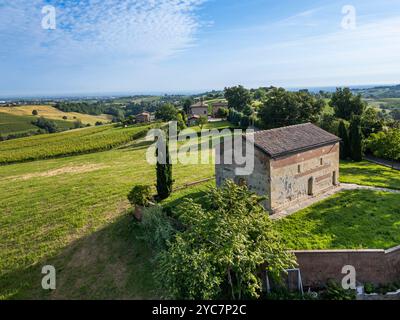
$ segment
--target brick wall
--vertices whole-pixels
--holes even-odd
[[[341,273],[343,266],[348,265],[355,266],[357,281],[364,283],[385,284],[400,280],[400,246],[389,250],[332,250],[310,251],[294,251],[300,268],[304,286],[320,286],[326,283],[327,279],[334,279],[340,283],[345,275]]]

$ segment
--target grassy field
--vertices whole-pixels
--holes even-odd
[[[155,167],[146,163],[146,154],[149,143],[136,140],[118,148],[102,152],[0,166],[0,187],[2,194],[0,201],[0,299],[35,298],[58,299],[113,299],[117,298],[136,299],[160,298],[162,293],[156,292],[152,272],[156,267],[153,263],[151,252],[145,243],[136,240],[135,236],[139,231],[134,223],[126,197],[132,186],[139,183],[153,184],[155,180]],[[345,228],[344,221],[352,222],[360,220],[360,225],[350,225],[351,232],[368,230],[367,221],[372,221],[377,228],[363,243],[357,237],[350,239],[355,247],[375,245],[386,246],[398,240],[398,236],[388,229],[391,224],[399,235],[398,208],[399,196],[366,191],[355,194],[349,193],[340,198],[332,198],[312,209],[308,214],[303,214],[309,222],[304,232],[313,232],[318,225],[324,233],[316,237],[317,244],[340,247],[346,243],[337,239]],[[69,134],[80,136],[76,141],[86,141],[101,140],[105,132],[118,132],[122,130],[132,135],[138,128],[121,129],[103,126],[48,136],[42,136],[0,143],[0,154],[8,154],[16,148],[23,150],[33,150],[45,145],[52,150],[54,145],[65,146],[66,137],[72,138]],[[214,176],[214,164],[204,165],[175,165],[173,169],[175,187]],[[163,203],[165,207],[174,208],[186,197],[194,197],[200,201],[206,189],[215,183],[212,181],[174,192],[172,196]],[[49,294],[41,289],[41,267],[47,264],[55,265],[57,272],[57,290]],[[342,163],[342,179],[358,181],[361,173],[354,171],[359,164]],[[372,168],[366,164],[363,168],[365,176],[370,176]],[[389,185],[397,185],[389,175],[383,183]],[[288,224],[287,230],[302,231],[293,224]],[[307,239],[306,233],[301,233],[298,241]],[[337,230],[333,227],[335,219],[339,221]],[[212,126],[223,127],[225,123],[219,123]],[[343,210],[348,215],[344,218],[340,215]]]
[[[400,195],[396,194],[365,190],[345,191],[337,194],[328,199],[303,210],[293,215],[276,222],[277,228],[282,235],[287,247],[291,249],[362,249],[369,249],[390,248],[400,244]]]
[[[396,170],[383,166],[379,165],[366,161],[358,162],[354,162],[342,161],[340,165],[340,181],[343,183],[349,183],[369,186],[373,186],[394,189],[400,189],[400,171]]]
[[[4,164],[28,161],[81,154],[86,153],[107,150],[128,142],[134,138],[145,134],[150,126],[134,126],[127,128],[120,128],[109,125],[104,126],[80,129],[60,133],[43,135],[30,137],[14,140],[5,141],[0,143],[0,165]]]
[[[153,183],[155,179],[155,168],[146,162],[147,143],[136,142],[124,147],[104,152],[63,158],[8,165],[0,167],[0,187],[2,194],[0,201],[0,298],[7,298],[125,298],[144,298],[159,297],[153,290],[151,274],[151,254],[144,243],[136,242],[134,235],[134,224],[129,212],[126,196],[133,185],[139,183]],[[213,176],[213,165],[200,165],[174,166],[174,177],[176,186]],[[53,264],[58,271],[58,289],[49,296],[40,287],[41,267],[46,264]],[[103,281],[97,281],[100,276]]]
[[[0,134],[3,135],[16,134],[23,133],[34,132],[38,131],[38,127],[32,124],[32,121],[36,121],[37,117],[31,116],[24,116],[16,115],[5,113],[0,113]],[[72,122],[61,120],[53,120],[61,130],[66,130],[70,129],[74,127],[74,123]]]
[[[16,116],[32,116],[32,111],[37,109],[39,118],[41,116],[48,119],[57,120],[64,120],[63,117],[67,117],[66,121],[73,122],[79,119],[82,123],[94,125],[98,121],[105,123],[111,122],[113,116],[109,115],[102,115],[96,116],[83,114],[79,113],[69,112],[63,112],[51,106],[45,105],[26,105],[28,106],[8,107],[0,107],[0,113],[10,114]]]

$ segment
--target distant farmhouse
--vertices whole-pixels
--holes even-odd
[[[188,118],[188,122],[187,124],[189,127],[198,125],[199,119],[200,121],[200,116],[198,115],[193,115]]]
[[[339,148],[340,138],[310,123],[291,126],[254,133],[255,151],[255,162],[254,172],[249,176],[235,176],[235,168],[240,167],[236,164],[223,164],[224,144],[222,143],[220,150],[221,164],[216,164],[216,181],[218,186],[222,185],[225,180],[229,179],[234,181],[238,184],[245,184],[253,191],[262,196],[268,197],[264,204],[265,208],[272,213],[285,209],[310,197],[318,196],[339,185]],[[249,137],[243,136],[243,140]]]
[[[217,102],[212,104],[212,113],[213,117],[217,117],[217,116],[219,109],[224,108],[228,108],[228,104],[229,103],[221,101],[223,102]]]
[[[147,123],[151,122],[151,114],[147,112],[143,112],[143,113],[136,115],[136,122],[139,123]]]
[[[202,101],[201,101],[191,105],[190,110],[191,115],[204,116],[208,117],[208,104]]]

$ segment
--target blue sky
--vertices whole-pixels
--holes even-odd
[[[357,0],[351,1],[285,0],[281,1],[259,0],[71,0],[58,1],[32,0],[0,0],[0,95],[44,95],[102,93],[172,92],[209,90],[239,84],[251,87],[274,85],[288,87],[309,87],[398,83],[400,71],[400,0]],[[42,7],[52,4],[56,10],[56,30],[42,29]],[[344,5],[355,8],[356,23],[353,28],[343,28],[342,21],[348,15],[342,12]]]

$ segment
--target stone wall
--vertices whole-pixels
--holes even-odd
[[[355,267],[356,271],[356,280],[362,283],[387,284],[400,280],[400,246],[389,250],[332,250],[310,251],[294,251],[301,273],[304,286],[308,286],[317,287],[322,286],[330,279],[334,279],[340,283],[345,275],[341,273],[342,269],[345,265],[350,265]]]
[[[327,146],[303,152],[274,160],[271,160],[271,206],[274,211],[283,209],[310,196],[317,196],[337,185],[339,180],[339,143]]]
[[[239,176],[235,174],[235,168],[241,167],[236,164],[216,164],[216,182],[217,186],[221,186],[225,180],[233,180],[236,184],[244,183],[248,186],[250,190],[261,196],[267,196],[268,198],[263,204],[268,211],[270,208],[270,202],[269,197],[270,191],[270,170],[269,159],[266,154],[255,148],[254,166],[254,170],[252,174],[248,176]],[[224,144],[221,144],[220,153],[221,160],[223,158]]]

